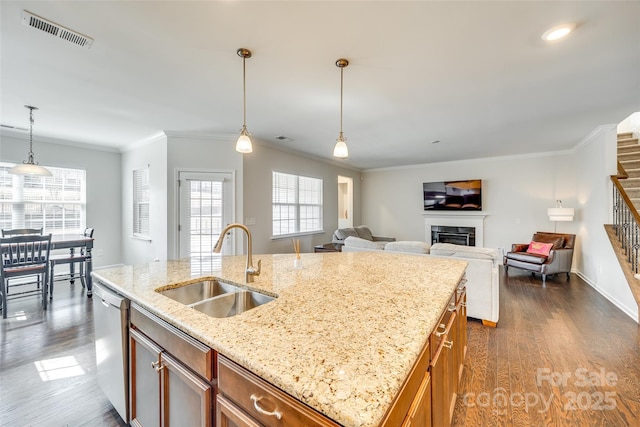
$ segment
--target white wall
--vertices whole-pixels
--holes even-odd
[[[170,258],[174,259],[178,256],[177,249],[177,223],[178,219],[176,198],[178,197],[176,183],[178,170],[205,171],[235,171],[234,215],[235,214],[234,222],[242,222],[243,214],[242,198],[243,194],[243,155],[235,151],[235,137],[195,136],[184,136],[169,134],[168,138],[167,191],[167,212],[168,224],[167,233],[168,253]],[[243,248],[240,238],[245,238],[239,233],[235,233],[237,239],[236,250]]]
[[[580,252],[574,265],[583,279],[635,320],[638,321],[638,307],[617,259],[603,225],[612,223],[612,184],[609,176],[617,174],[616,155],[616,130],[614,125],[607,128],[603,127],[578,148],[575,158],[577,166],[577,209],[581,212],[579,234],[580,242],[579,246]]]
[[[121,190],[122,204],[121,216],[123,225],[121,230],[123,245],[123,262],[129,265],[167,259],[167,136],[162,135],[144,144],[131,149],[122,154],[122,186]],[[149,167],[150,181],[150,232],[151,242],[133,237],[133,171],[145,168]]]
[[[483,212],[486,216],[484,224],[484,246],[509,250],[512,243],[527,243],[535,231],[553,231],[555,223],[548,221],[546,209],[554,206],[555,199],[561,199],[565,207],[575,207],[575,173],[570,154],[566,153],[530,156],[508,157],[419,165],[407,167],[363,171],[362,198],[362,220],[380,235],[393,236],[400,240],[426,240],[424,225],[422,182],[470,179],[482,179]],[[557,232],[576,232],[576,223],[557,223]]]
[[[272,239],[271,207],[272,203],[272,171],[294,174],[323,179],[323,194],[324,198],[323,217],[324,233],[300,237],[301,252],[313,252],[313,245],[330,242],[334,231],[338,228],[338,175],[353,177],[354,208],[353,206],[354,224],[360,225],[360,173],[331,163],[276,150],[259,144],[254,144],[254,152],[244,156],[244,218],[256,218],[256,225],[249,226],[253,237],[253,253],[290,253],[294,251],[290,239]]]
[[[94,233],[95,241],[93,261],[94,268],[104,266],[123,263],[121,231],[122,227],[121,214],[122,210],[121,197],[121,153],[68,145],[65,141],[44,140],[34,137],[35,160],[44,166],[82,169],[86,170],[86,187],[87,191],[86,218],[87,226],[95,229]],[[0,158],[2,162],[20,163],[27,158],[28,146],[28,135],[14,135],[4,132],[0,133]]]
[[[635,112],[629,116],[624,120],[617,126],[617,132],[622,133],[633,132],[635,137],[640,137],[640,112]]]

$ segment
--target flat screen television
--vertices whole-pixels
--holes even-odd
[[[451,181],[431,182],[423,183],[423,199],[425,211],[438,210],[465,210],[482,211],[482,180],[460,180],[458,181]]]

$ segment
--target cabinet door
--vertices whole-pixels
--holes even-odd
[[[230,401],[220,394],[217,395],[216,417],[216,427],[262,427],[249,416],[241,409],[239,408]]]
[[[459,289],[459,295],[457,307],[457,322],[458,338],[456,344],[456,364],[458,370],[456,392],[458,389],[462,376],[464,365],[464,360],[466,356],[467,346],[467,318],[466,295],[466,288]]]
[[[431,427],[431,409],[431,375],[427,372],[424,377],[422,382],[408,413],[407,417],[401,427]]]
[[[162,425],[166,427],[177,426],[192,426],[211,427],[213,410],[212,405],[212,387],[192,373],[176,360],[166,353],[162,353],[160,369],[162,380],[161,384],[162,392]]]
[[[130,383],[131,391],[130,395],[131,401],[131,426],[153,427],[160,426],[160,386],[159,375],[156,370],[160,365],[160,356],[162,349],[134,329],[130,329]]]
[[[456,396],[455,385],[457,381],[457,370],[454,370],[454,340],[457,317],[455,311],[448,314],[448,320],[444,332],[440,333],[440,344],[430,364],[432,387],[432,426],[449,426],[455,405]]]

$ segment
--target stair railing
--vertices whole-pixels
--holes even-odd
[[[618,162],[618,175],[612,175],[611,179],[613,183],[613,216],[615,233],[622,246],[625,255],[632,268],[635,275],[639,272],[640,238],[640,215],[628,196],[619,179],[625,179],[629,177],[620,162]]]

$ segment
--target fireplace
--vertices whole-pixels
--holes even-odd
[[[441,226],[437,225],[435,226],[431,226],[431,243],[449,243],[468,246],[476,246],[475,239],[475,227]]]
[[[432,227],[451,227],[456,229],[455,234],[464,234],[461,236],[455,236],[444,234],[439,234],[440,242],[445,242],[467,245],[467,231],[458,232],[458,229],[473,228],[474,232],[473,240],[469,235],[469,246],[483,247],[484,243],[484,220],[487,215],[483,213],[467,212],[444,213],[440,212],[423,212],[424,224],[425,242],[434,243],[432,229]],[[455,239],[460,239],[455,241],[446,239]]]

